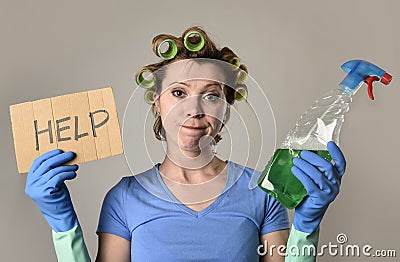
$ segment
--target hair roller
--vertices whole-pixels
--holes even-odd
[[[239,101],[246,100],[248,95],[247,88],[245,85],[239,85],[235,88],[235,92],[234,96],[235,100]]]
[[[239,68],[241,64],[239,58],[235,56],[236,57],[231,58],[229,61],[230,64],[232,64],[233,68],[234,71],[238,69],[239,69]]]
[[[147,89],[144,95],[144,98],[146,102],[147,103],[151,105],[154,104],[155,101],[154,98],[155,91],[151,89],[148,90]]]
[[[183,45],[177,37],[171,35],[165,34],[160,34],[153,38],[152,43],[152,49],[156,56],[157,56],[165,60],[169,60],[174,58],[178,52],[184,48]]]
[[[156,78],[151,70],[146,68],[142,68],[137,74],[136,76],[136,80],[137,84],[143,88],[147,89],[151,88],[155,85],[156,79]]]
[[[247,73],[243,70],[238,70],[237,75],[236,82],[239,84],[244,84],[244,83],[247,79]]]
[[[199,51],[203,48],[205,44],[205,40],[203,35],[201,32],[194,30],[192,30],[185,34],[183,41],[185,48],[190,51],[195,52]]]
[[[242,63],[239,67],[239,69],[237,73],[236,82],[239,84],[244,84],[244,83],[247,79],[248,75],[247,71],[247,67],[243,64]]]
[[[178,48],[176,43],[174,40],[170,39],[166,39],[157,45],[157,55],[165,60],[168,60],[174,58],[178,52]],[[166,44],[169,47],[165,48]],[[164,49],[165,51],[162,50]]]

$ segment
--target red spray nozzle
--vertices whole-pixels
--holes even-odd
[[[392,77],[390,74],[386,73],[380,78],[377,76],[370,76],[365,78],[364,81],[368,86],[368,94],[371,100],[374,100],[373,89],[373,85],[371,84],[375,81],[376,81],[380,80],[383,84],[387,85],[391,82],[392,78]]]

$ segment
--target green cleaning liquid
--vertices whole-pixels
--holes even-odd
[[[307,191],[299,180],[292,174],[291,169],[293,165],[293,157],[299,157],[302,150],[288,149],[277,149],[264,170],[258,182],[259,187],[282,203],[286,207],[289,209],[295,208],[303,199],[307,195]],[[309,150],[315,153],[327,160],[331,162],[331,156],[327,150]]]

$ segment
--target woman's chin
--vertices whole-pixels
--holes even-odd
[[[207,154],[207,153],[211,155],[212,154],[211,145],[200,147],[198,142],[197,144],[180,143],[179,148],[182,153],[188,156],[194,157],[196,156],[203,155]]]
[[[201,154],[199,153],[201,153],[201,149],[198,144],[196,145],[180,143],[179,148],[182,152],[195,153]]]
[[[176,146],[168,146],[170,154],[175,154],[179,155],[183,154],[187,156],[194,157],[201,155],[205,156],[207,154],[212,154],[212,148],[211,146],[212,142],[212,138],[207,135],[202,136],[184,136],[179,137],[178,141],[174,140],[168,140],[170,145],[172,142]],[[177,150],[179,152],[173,152]]]

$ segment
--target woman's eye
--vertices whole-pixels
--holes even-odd
[[[208,101],[217,101],[219,98],[220,97],[216,94],[205,94],[204,96],[203,94],[203,99],[207,100]]]
[[[180,97],[184,94],[182,90],[173,90],[172,93],[175,97]]]

